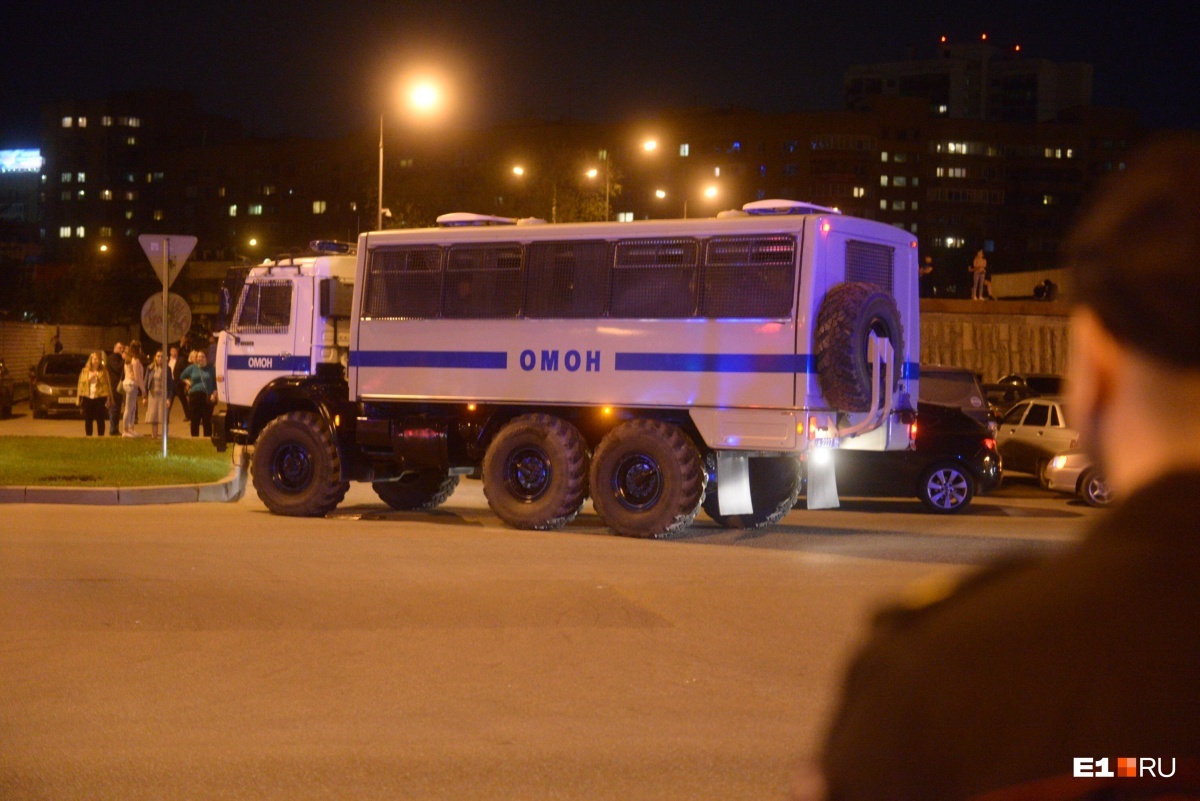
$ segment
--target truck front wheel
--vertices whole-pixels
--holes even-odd
[[[333,436],[318,415],[310,412],[292,412],[275,419],[266,426],[258,438],[254,452],[252,468],[253,483],[259,497],[272,513],[292,516],[322,516],[333,510],[345,496],[349,485],[341,479],[341,461]]]

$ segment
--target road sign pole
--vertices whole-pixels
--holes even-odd
[[[167,459],[168,453],[169,405],[167,400],[169,389],[167,382],[173,379],[173,375],[169,377],[166,374],[169,368],[168,313],[168,282],[163,280],[162,350],[163,354],[162,364],[158,371],[159,377],[162,382],[161,415],[162,427],[162,457]],[[170,240],[164,237],[163,241],[164,255],[167,265],[171,265]]]

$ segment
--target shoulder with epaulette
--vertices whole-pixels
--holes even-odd
[[[876,625],[901,626],[918,620],[953,603],[957,600],[968,597],[1039,563],[1037,559],[1025,557],[1002,560],[962,576],[940,574],[916,581],[905,589],[894,602],[877,613],[874,620]]]

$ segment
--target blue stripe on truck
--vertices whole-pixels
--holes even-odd
[[[617,352],[615,356],[615,369],[619,371],[752,373],[813,373],[813,359],[812,355],[777,354],[626,353]]]
[[[379,367],[497,369],[502,370],[507,369],[507,353],[486,351],[392,351],[361,351],[351,352],[349,362],[352,367]]]

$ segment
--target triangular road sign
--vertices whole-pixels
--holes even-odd
[[[138,236],[138,241],[163,285],[169,288],[178,275],[197,243],[196,236],[151,234],[143,234]]]

